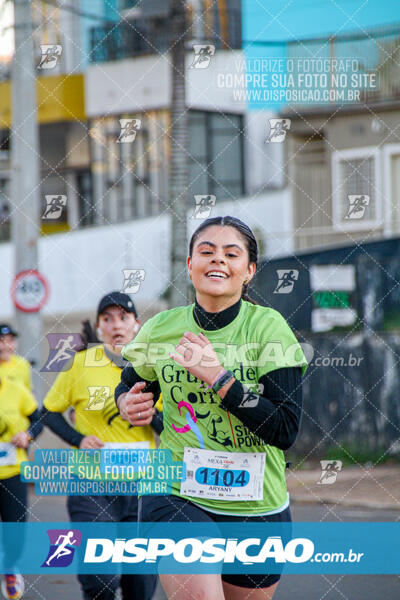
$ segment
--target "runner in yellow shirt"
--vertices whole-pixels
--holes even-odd
[[[42,429],[37,408],[37,404],[31,392],[22,384],[1,376],[0,381],[0,517],[3,522],[24,522],[27,517],[27,484],[20,480],[20,463],[27,460],[26,450],[30,441],[36,437]],[[22,576],[16,571],[17,563],[23,544],[22,538],[17,550],[13,545],[7,547],[7,535],[3,541],[4,548],[5,562],[3,566],[5,574],[1,587],[4,597],[10,600],[17,600],[22,597],[24,590],[24,582]]]
[[[4,323],[0,325],[0,377],[5,377],[21,383],[27,387],[30,391],[32,389],[31,378],[31,367],[28,361],[22,357],[16,354],[17,345],[16,340],[17,334],[10,325]]]
[[[121,369],[128,364],[120,355],[121,348],[135,336],[140,327],[135,307],[129,295],[118,292],[113,292],[103,297],[99,304],[96,323],[97,338],[102,341],[75,354],[72,365],[69,369],[59,373],[55,382],[45,398],[43,412],[44,422],[66,442],[81,449],[99,449],[111,443],[126,447],[140,442],[143,447],[156,448],[154,430],[159,433],[162,428],[162,415],[154,408],[152,424],[145,427],[133,427],[121,418],[114,402],[114,390],[120,381]],[[137,521],[137,496],[68,496],[67,507],[72,522],[117,521]],[[156,575],[123,575],[120,579],[114,575],[86,575],[78,576],[86,600],[114,600],[116,591],[120,583],[124,600],[150,600],[156,584]],[[70,426],[61,414],[71,407],[74,409],[74,427]],[[86,331],[86,338],[91,337]]]

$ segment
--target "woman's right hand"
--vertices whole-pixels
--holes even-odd
[[[12,439],[11,438],[11,443],[17,447],[20,448],[26,449],[28,446],[31,438],[30,437],[26,431],[21,431],[14,435]]]
[[[79,448],[82,449],[98,449],[103,448],[104,444],[98,437],[94,435],[89,435],[91,436],[85,436],[81,441]]]
[[[143,393],[142,390],[146,387],[146,382],[137,382],[131,389],[130,391],[122,394],[118,399],[118,407],[122,418],[134,426],[145,426],[150,424],[155,413],[154,402],[154,395],[150,392]]]

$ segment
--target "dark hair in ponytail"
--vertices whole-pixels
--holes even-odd
[[[244,222],[237,218],[230,216],[226,216],[222,217],[216,217],[207,219],[196,229],[191,238],[189,246],[189,255],[192,256],[194,244],[202,231],[211,226],[229,226],[235,228],[242,236],[247,248],[249,257],[249,263],[258,263],[258,247],[256,239],[252,231]],[[243,285],[241,298],[253,304],[259,304],[248,296],[248,285]]]
[[[81,338],[81,344],[77,350],[78,351],[87,350],[89,346],[95,344],[99,344],[100,342],[97,337],[95,330],[92,326],[89,320],[83,320],[82,323],[82,328],[80,336]]]

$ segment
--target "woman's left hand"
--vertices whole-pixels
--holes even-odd
[[[203,333],[197,335],[191,332],[185,332],[175,349],[176,353],[171,353],[170,356],[173,360],[185,368],[193,375],[209,385],[212,384],[217,376],[223,369],[219,359],[211,343]]]
[[[14,435],[11,441],[12,444],[17,447],[26,449],[28,446],[31,438],[30,437],[26,431],[21,431]]]

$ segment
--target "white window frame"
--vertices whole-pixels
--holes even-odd
[[[381,186],[382,180],[381,157],[381,152],[379,148],[375,146],[369,146],[342,150],[332,151],[332,225],[334,230],[339,231],[357,231],[370,229],[382,225],[382,209]],[[374,174],[376,210],[376,218],[367,220],[359,219],[350,220],[347,222],[340,221],[340,194],[342,185],[340,179],[340,164],[343,160],[369,158],[374,158]]]
[[[393,234],[391,219],[391,206],[392,188],[391,165],[391,156],[400,154],[400,143],[393,144],[385,144],[383,147],[383,194],[385,214],[384,227],[384,235],[388,237]]]

